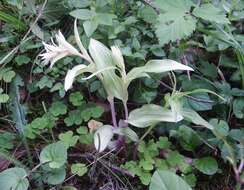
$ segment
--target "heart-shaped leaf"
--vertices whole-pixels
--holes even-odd
[[[40,155],[40,162],[43,163],[48,163],[50,168],[59,168],[64,165],[67,159],[67,149],[65,145],[61,142],[56,142],[58,143],[54,143],[47,146],[43,149]]]
[[[27,190],[29,186],[29,182],[27,178],[27,174],[25,170],[24,169],[15,167],[16,168],[11,168],[4,171],[0,173],[0,189],[3,190]]]

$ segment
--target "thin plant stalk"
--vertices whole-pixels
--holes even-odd
[[[242,88],[244,88],[244,54],[243,54],[238,50],[237,49],[236,53],[239,64],[240,72],[241,72],[242,84]]]
[[[114,102],[114,99],[112,98],[108,98],[108,100],[110,104],[111,113],[113,125],[114,127],[118,127],[117,123],[116,114]]]
[[[126,122],[128,119],[129,114],[128,113],[128,109],[127,102],[123,102],[124,109],[125,117]]]

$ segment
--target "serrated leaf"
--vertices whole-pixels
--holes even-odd
[[[27,174],[25,170],[24,169],[15,167],[16,168],[11,168],[4,171],[0,173],[0,189],[3,190],[27,190],[29,186],[29,182],[27,178]]]
[[[156,26],[156,34],[158,38],[161,45],[163,45],[171,41],[174,42],[174,41],[183,39],[191,35],[195,29],[196,25],[196,19],[194,18],[189,14],[191,6],[193,5],[192,1],[188,0],[177,0],[173,1],[169,0],[158,0],[154,3],[162,10],[162,12],[158,17],[158,23]]]
[[[72,174],[75,174],[81,177],[82,176],[88,171],[88,170],[85,164],[81,163],[76,163],[78,164],[72,164],[71,169]]]
[[[191,6],[193,6],[193,2],[190,0],[173,0],[175,1],[169,0],[155,0],[155,6],[156,4],[158,8],[164,11],[168,11],[173,10],[177,12],[181,12],[184,13],[190,10]]]
[[[213,4],[209,3],[206,4],[202,4],[200,7],[196,7],[193,11],[193,15],[197,17],[199,17],[205,20],[212,21],[210,22],[215,22],[219,24],[227,24],[231,22],[226,18],[226,14],[221,10],[220,9],[215,7]]]
[[[0,80],[2,80],[7,83],[11,82],[15,75],[15,73],[11,68],[7,67],[3,68],[1,68],[0,73]]]
[[[74,136],[73,137],[73,132],[71,131],[66,131],[68,132],[59,134],[59,138],[61,141],[62,142],[67,146],[67,148],[75,146],[75,145],[77,142],[79,138],[80,137],[76,135]]]
[[[69,100],[74,106],[79,106],[83,104],[84,102],[83,101],[83,97],[80,92],[76,92],[71,94],[70,93]]]
[[[40,162],[43,163],[48,163],[49,167],[52,168],[59,168],[64,165],[67,159],[67,149],[65,145],[61,142],[56,142],[58,143],[54,143],[47,146],[41,151],[40,158]]]
[[[172,15],[167,15],[161,14],[158,19],[159,23],[156,27],[156,34],[160,44],[163,45],[164,45],[170,42],[174,42],[178,40],[184,39],[190,36],[194,31],[196,27],[196,19],[189,15],[173,15],[178,18],[176,18],[172,19],[169,24],[168,24],[161,19],[166,16],[170,16]]]
[[[15,60],[18,65],[21,65],[29,63],[31,59],[28,57],[24,55],[17,55],[19,56],[15,57]]]
[[[52,114],[55,116],[63,115],[66,114],[67,110],[67,106],[63,103],[61,101],[57,101],[57,102],[52,103],[52,105],[49,110],[51,113]]]
[[[5,103],[9,100],[9,96],[6,94],[0,94],[0,105],[1,103]]]
[[[192,188],[180,177],[174,173],[170,171],[162,170],[159,170],[155,171],[151,179],[151,184],[150,182],[149,190],[192,190]]]

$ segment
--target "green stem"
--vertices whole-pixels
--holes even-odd
[[[143,140],[151,131],[155,126],[156,125],[151,125],[140,139],[139,138],[138,144],[140,144]]]
[[[10,155],[5,151],[4,150],[0,150],[0,156],[5,159],[11,162],[12,163],[16,164],[15,165],[20,167],[23,168],[27,169],[28,168],[19,161],[11,155]]]
[[[244,55],[238,50],[236,50],[236,53],[238,61],[241,74],[242,80],[242,88],[244,88]]]

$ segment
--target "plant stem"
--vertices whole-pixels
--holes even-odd
[[[139,139],[138,143],[139,145],[142,141],[150,132],[155,126],[156,125],[151,125],[141,138]]]
[[[6,152],[2,150],[0,150],[0,156],[5,159],[16,165],[16,166],[21,167],[25,169],[27,169],[27,167],[14,157],[11,155],[10,155]]]
[[[114,100],[113,98],[108,98],[108,100],[110,104],[111,113],[113,125],[114,127],[118,127],[117,122],[115,109]]]
[[[244,88],[244,55],[238,50],[237,49],[236,54],[238,59],[239,65],[240,70],[242,79],[242,88]]]
[[[125,119],[127,122],[128,118],[128,114],[129,116],[128,111],[127,102],[123,102],[124,109],[125,115]]]

